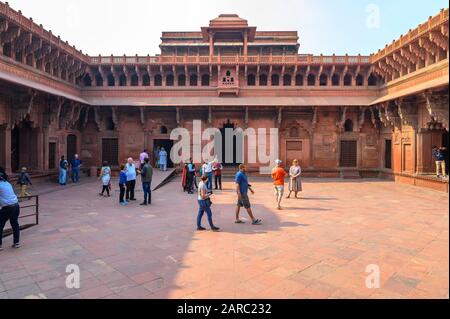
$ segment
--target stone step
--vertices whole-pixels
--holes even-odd
[[[351,170],[347,171],[348,170],[345,170],[341,171],[341,178],[346,179],[361,179],[361,175],[360,175],[359,171],[355,170]]]

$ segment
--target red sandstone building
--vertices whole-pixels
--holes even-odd
[[[145,148],[151,150],[158,146],[170,146],[169,136],[172,129],[182,127],[192,130],[192,120],[201,120],[204,127],[279,128],[280,158],[288,162],[298,157],[307,175],[328,177],[347,176],[384,176],[411,183],[447,190],[449,184],[426,176],[435,174],[435,166],[431,150],[432,145],[448,145],[449,24],[447,8],[371,56],[316,56],[299,53],[299,38],[296,31],[261,32],[236,15],[221,15],[197,32],[166,32],[162,33],[161,54],[156,56],[87,56],[0,1],[0,165],[13,172],[24,166],[39,174],[48,174],[56,171],[59,157],[79,153],[88,166],[97,166],[105,159],[116,166],[130,155],[136,156]]]

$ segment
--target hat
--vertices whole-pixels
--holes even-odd
[[[278,159],[274,162],[278,165],[279,165],[283,163],[282,160]]]

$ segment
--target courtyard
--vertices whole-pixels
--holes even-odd
[[[215,192],[213,210],[215,222],[223,230],[219,233],[194,231],[197,208],[196,196],[183,193],[178,178],[153,193],[153,205],[141,208],[138,201],[126,207],[119,206],[117,184],[113,183],[113,198],[98,197],[99,180],[85,178],[80,185],[69,185],[66,189],[50,183],[38,184],[31,190],[40,195],[40,225],[22,232],[22,249],[10,250],[11,236],[4,240],[5,250],[0,253],[0,298],[147,298],[151,299],[168,298],[296,298],[449,298],[449,225],[448,194],[380,180],[305,179],[302,199],[284,200],[284,210],[277,211],[270,180],[262,178],[251,178],[256,194],[251,198],[255,214],[264,221],[263,226],[234,225],[235,194],[233,180],[227,179],[222,192]],[[67,265],[78,265],[81,272],[80,289],[66,289]],[[368,265],[376,265],[380,271],[380,288],[371,290],[366,285]],[[142,200],[142,192],[138,191],[137,198]]]

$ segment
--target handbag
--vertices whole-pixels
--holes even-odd
[[[209,198],[208,197],[205,201],[207,207],[210,208],[212,205],[213,204],[211,199]]]

